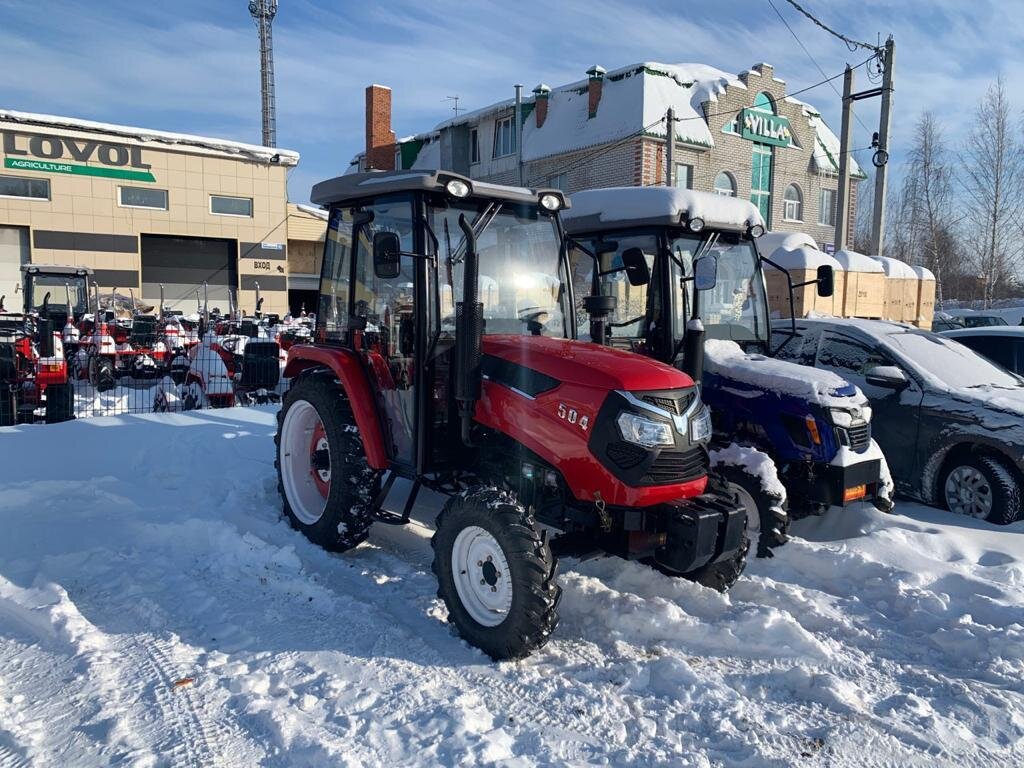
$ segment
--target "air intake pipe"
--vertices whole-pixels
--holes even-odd
[[[473,446],[470,433],[476,405],[481,395],[481,373],[480,368],[483,325],[483,306],[479,299],[479,268],[476,238],[472,225],[468,222],[464,214],[460,214],[459,226],[464,235],[466,243],[464,261],[463,290],[462,300],[456,308],[456,367],[455,396],[458,406],[462,442],[468,447]]]

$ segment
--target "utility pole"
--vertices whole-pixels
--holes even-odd
[[[836,207],[835,236],[835,251],[846,249],[847,244],[849,217],[849,202],[850,170],[849,163],[852,134],[854,70],[847,64],[844,75],[844,87],[842,103],[842,112],[839,166],[839,178]]]
[[[872,161],[876,167],[872,235],[873,249],[878,256],[883,255],[884,242],[887,182],[888,141],[891,124],[891,113],[893,86],[895,46],[894,39],[890,35],[885,44],[884,72],[882,88],[878,148]]]
[[[522,139],[523,133],[522,104],[523,84],[514,84],[515,96],[515,133],[517,158],[518,180],[519,186],[525,186],[524,173]]]
[[[674,187],[674,153],[675,135],[674,131],[675,113],[673,108],[669,107],[667,111],[666,120],[666,186],[670,187]]]
[[[258,27],[260,40],[262,119],[262,141],[264,146],[276,147],[276,111],[272,32],[272,23],[278,9],[278,0],[250,0],[248,7],[250,13]]]

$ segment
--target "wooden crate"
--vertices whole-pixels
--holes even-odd
[[[915,323],[918,321],[919,309],[918,305],[919,295],[920,280],[915,277],[914,279],[907,278],[903,280],[903,322]]]
[[[832,297],[818,297],[816,284],[794,288],[794,303],[793,310],[796,317],[804,317],[811,311],[829,315],[842,316],[845,297],[845,284],[842,271],[837,269],[835,275],[835,289]],[[788,283],[785,273],[772,269],[765,269],[765,276],[770,313],[781,317],[790,317]],[[790,270],[790,276],[794,284],[817,279],[817,270]]]
[[[883,272],[871,272],[849,271],[844,273],[845,285],[843,311],[843,316],[868,319],[878,319],[884,317],[885,309],[886,278]]]
[[[930,330],[932,326],[934,315],[936,288],[936,280],[925,277],[919,281],[918,310],[917,318],[915,322],[916,326],[923,329]]]

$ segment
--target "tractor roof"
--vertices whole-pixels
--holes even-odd
[[[435,192],[446,193],[446,185],[453,180],[463,181],[471,189],[470,197],[486,197],[514,203],[537,204],[542,194],[553,193],[563,202],[562,208],[568,207],[568,200],[560,190],[542,188],[534,189],[497,185],[479,181],[452,172],[433,170],[404,170],[400,171],[376,171],[348,174],[314,184],[310,201],[317,205],[326,206],[394,192]]]
[[[572,195],[573,209],[563,216],[563,223],[569,235],[627,227],[650,226],[681,226],[691,219],[700,218],[708,228],[744,231],[755,225],[765,226],[757,207],[747,201],[715,194],[686,189],[666,187],[620,187],[583,191]]]
[[[27,264],[21,266],[22,273],[43,274],[72,275],[85,275],[92,276],[94,273],[90,267],[80,266],[54,265],[40,264]]]

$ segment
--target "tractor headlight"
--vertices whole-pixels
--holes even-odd
[[[701,409],[701,413],[692,419],[690,427],[690,436],[691,442],[702,442],[710,439],[712,432],[712,423],[710,410],[706,406]]]
[[[454,197],[459,198],[466,198],[470,193],[470,188],[467,183],[459,179],[453,179],[447,182],[446,187],[447,192]]]
[[[540,196],[539,202],[542,207],[549,211],[556,211],[560,209],[562,205],[560,198],[556,194],[547,193]]]
[[[748,232],[751,237],[756,239],[762,236],[765,232],[765,227],[756,223],[755,225],[750,226]]]
[[[667,423],[655,420],[630,412],[622,412],[618,417],[616,422],[621,436],[625,441],[648,448],[674,445],[673,426]]]
[[[689,227],[691,231],[696,233],[701,231],[705,228],[705,223],[703,219],[699,217],[694,217],[689,220]]]

